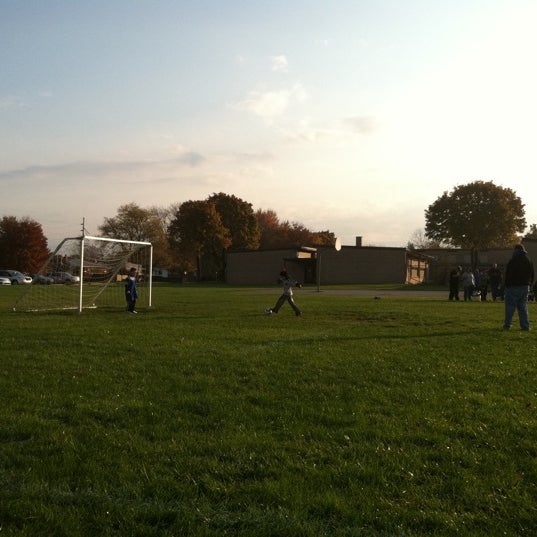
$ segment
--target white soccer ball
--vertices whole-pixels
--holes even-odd
[[[270,315],[272,313],[272,309],[270,308],[266,308],[265,310],[265,314]]]

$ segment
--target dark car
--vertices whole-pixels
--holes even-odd
[[[75,276],[68,272],[51,272],[46,275],[53,279],[55,283],[76,283],[80,282],[79,276]]]

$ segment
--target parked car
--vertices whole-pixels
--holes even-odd
[[[50,284],[54,283],[54,279],[51,277],[47,276],[43,274],[34,274],[33,276],[32,274],[33,283],[36,284]]]
[[[76,283],[80,282],[80,277],[72,274],[68,272],[51,272],[46,275],[53,279],[55,283]]]
[[[11,281],[8,277],[2,276],[0,276],[0,285],[11,285]]]
[[[9,278],[9,279],[13,285],[18,284],[32,284],[32,278],[18,271],[14,270],[0,270],[0,276]]]

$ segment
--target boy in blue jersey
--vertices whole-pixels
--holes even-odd
[[[133,266],[130,270],[126,280],[125,287],[125,294],[127,305],[127,312],[133,314],[137,313],[136,309],[135,311],[136,301],[138,297],[136,283],[136,270]]]

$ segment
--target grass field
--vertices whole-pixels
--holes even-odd
[[[305,289],[295,295],[304,315],[297,319],[286,304],[278,315],[262,315],[280,293],[274,290],[156,285],[152,310],[129,316],[119,307],[75,313],[30,314],[9,312],[18,291],[15,287],[0,288],[0,522],[2,535],[31,536],[320,536],[537,535],[537,332],[501,332],[503,303],[450,303],[445,297],[423,298],[410,291],[406,297],[337,295]],[[537,321],[537,304],[531,304],[530,317]]]

